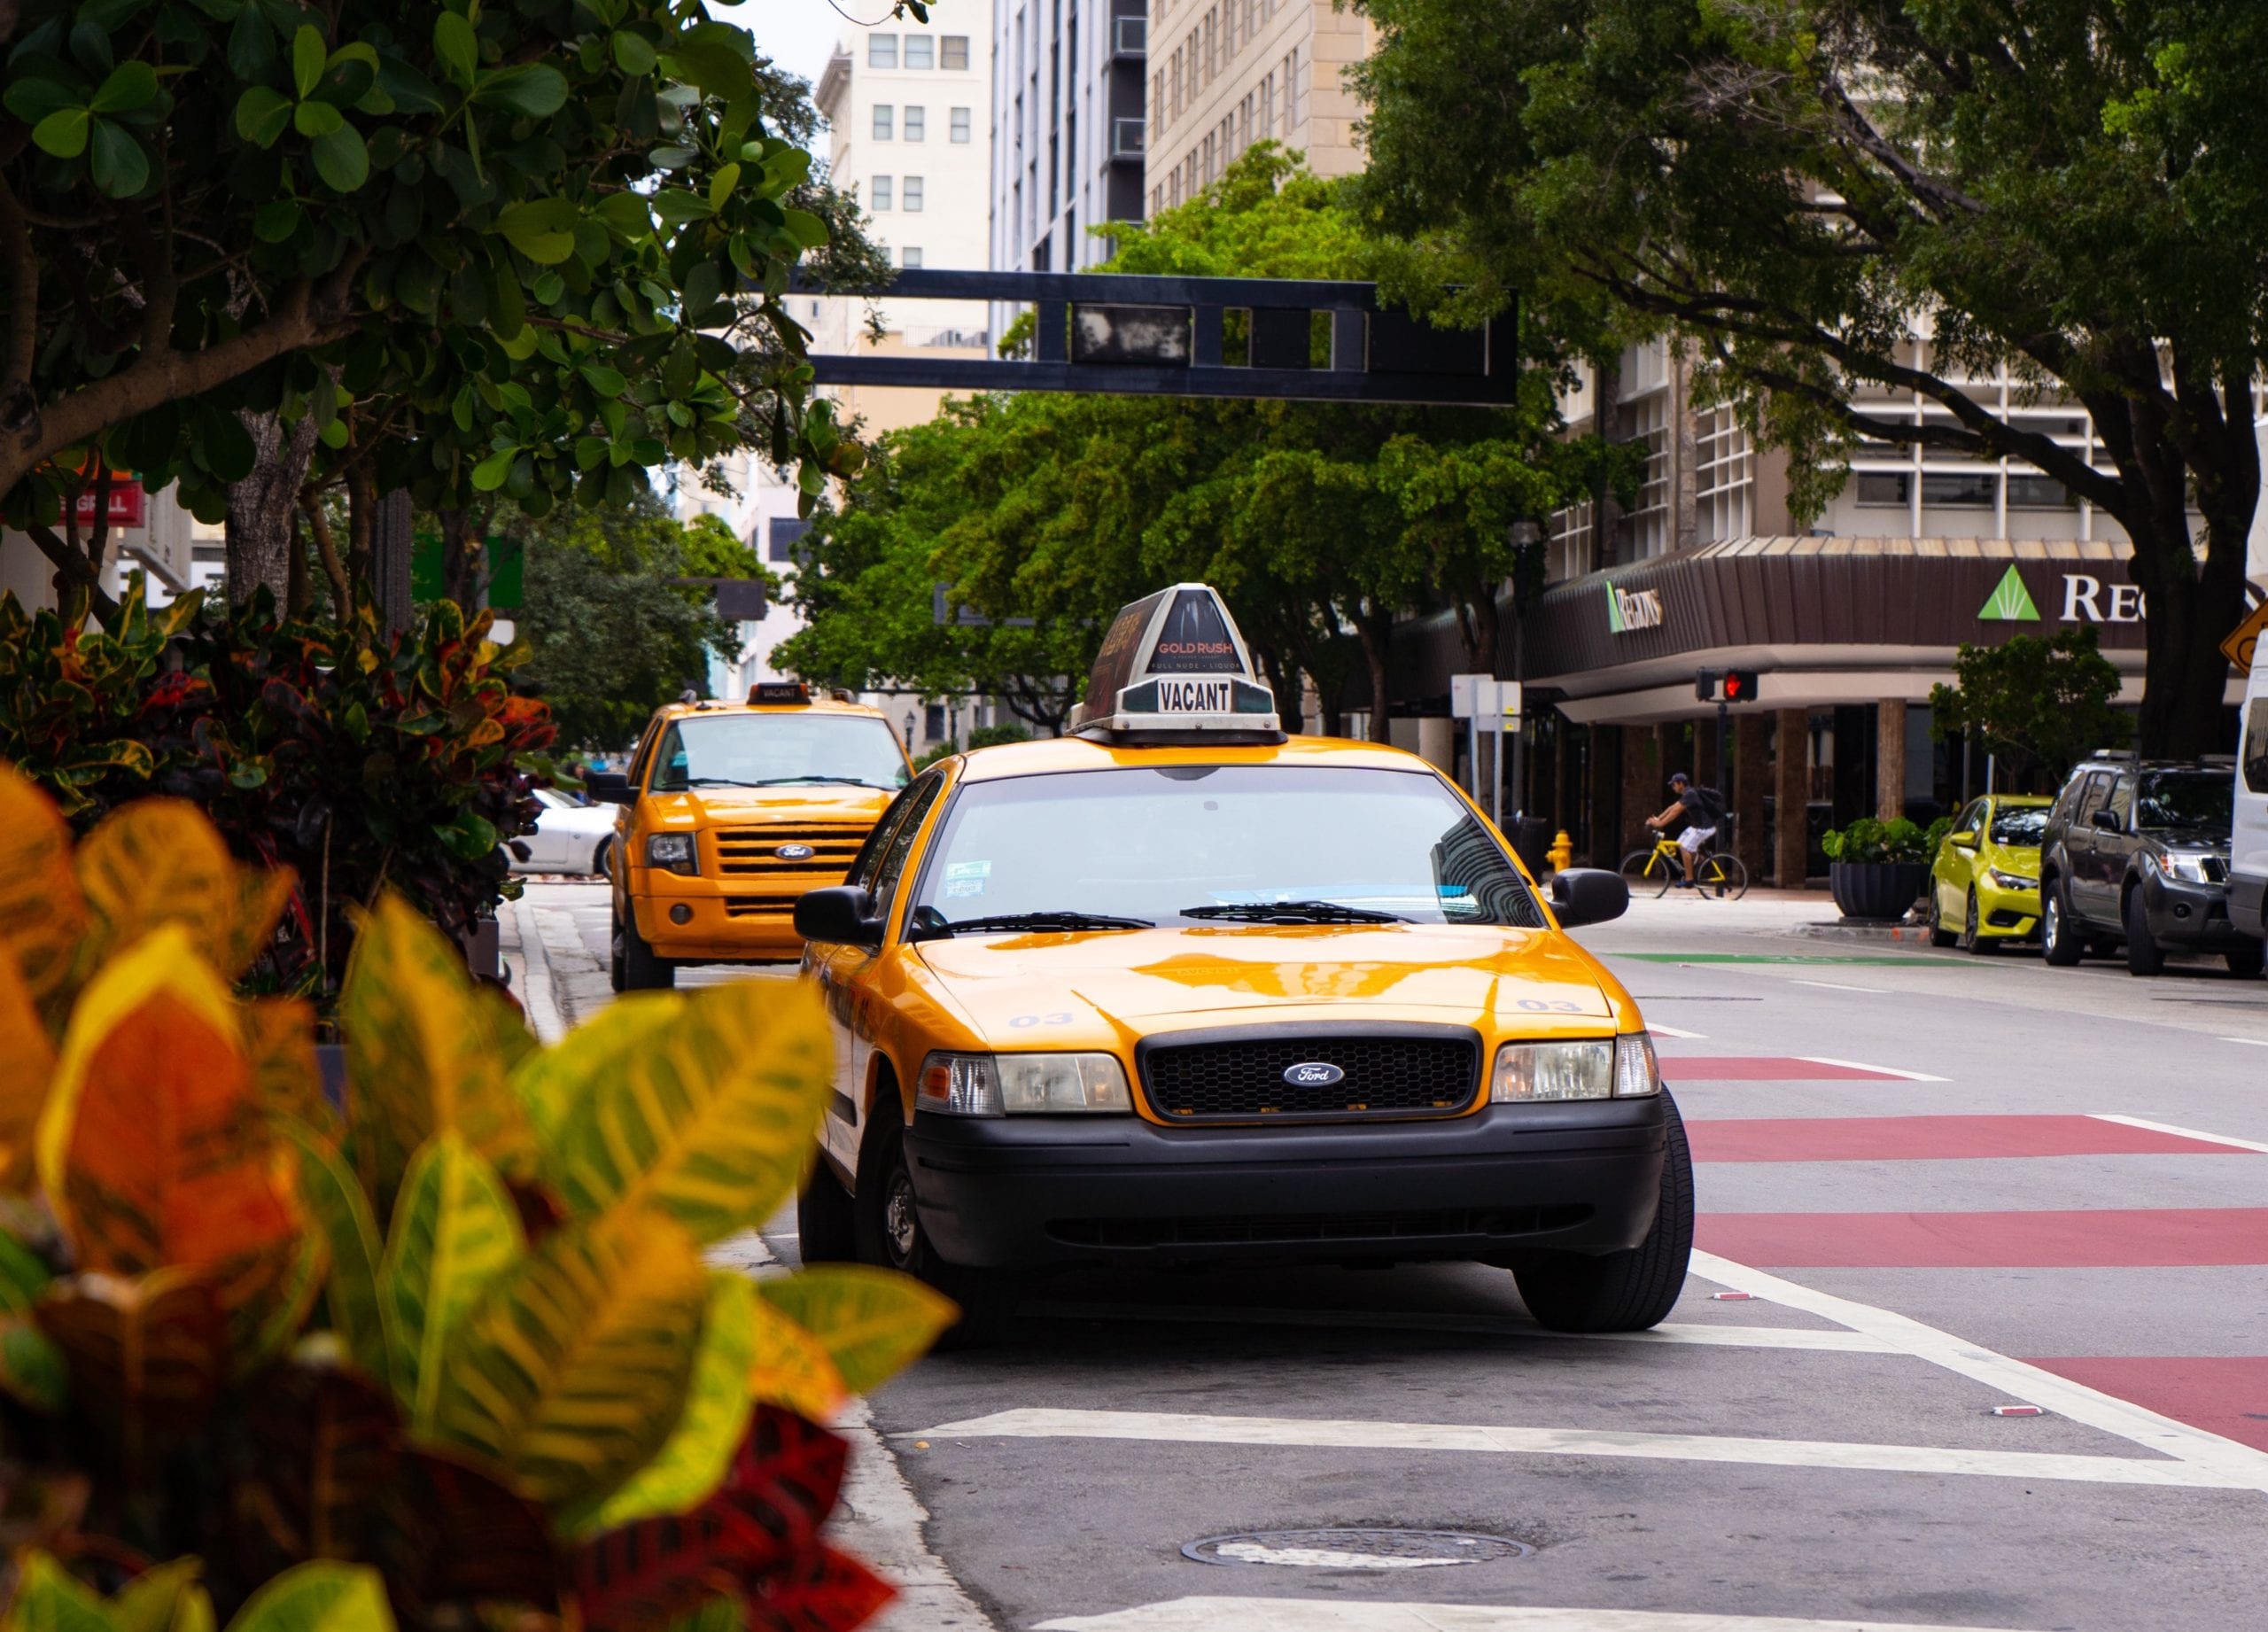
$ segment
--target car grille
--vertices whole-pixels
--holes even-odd
[[[728,877],[819,874],[835,881],[844,877],[873,824],[837,824],[723,828],[715,833],[719,873]],[[782,859],[777,852],[785,846],[809,846],[812,855]]]
[[[755,916],[791,915],[797,898],[792,895],[775,896],[735,896],[723,898],[727,917],[735,918]]]
[[[1179,1218],[1062,1219],[1049,1221],[1048,1234],[1065,1244],[1114,1248],[1202,1247],[1284,1244],[1386,1241],[1426,1238],[1518,1237],[1571,1228],[1588,1221],[1595,1209],[1587,1204],[1563,1204],[1550,1207],[1403,1212]]]
[[[2201,870],[2208,882],[2226,883],[2229,874],[2229,863],[2218,856],[2208,856],[2202,859]]]
[[[1153,1045],[1140,1051],[1140,1067],[1149,1102],[1167,1121],[1186,1123],[1262,1119],[1302,1122],[1438,1115],[1456,1113],[1470,1104],[1479,1084],[1479,1045],[1470,1037],[1292,1037]],[[1341,1081],[1327,1086],[1294,1085],[1285,1079],[1287,1069],[1308,1061],[1331,1064],[1344,1072]]]

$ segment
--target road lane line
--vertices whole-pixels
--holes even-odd
[[[927,1440],[1000,1438],[1079,1439],[1363,1450],[1401,1450],[1666,1460],[1875,1473],[1906,1473],[2186,1488],[2254,1488],[2254,1480],[2197,1461],[1628,1431],[1020,1407],[918,1431]]]
[[[1060,1617],[1037,1623],[1035,1632],[2005,1632],[2008,1629],[1914,1623],[1668,1612],[1542,1606],[1216,1596],[1166,1600],[1097,1614]]]
[[[1915,1356],[2008,1395],[2210,1473],[2230,1487],[2268,1491],[2268,1454],[1983,1347],[1903,1315],[1800,1285],[1697,1249],[1690,1256],[1690,1271],[1705,1279],[1812,1314],[1884,1341]]]
[[[2268,1142],[2249,1140],[2192,1130],[2161,1122],[2117,1114],[2098,1113],[2090,1115],[2093,1119],[2251,1152],[2268,1154]]]
[[[1829,1057],[1817,1056],[1797,1056],[1800,1060],[1811,1063],[1874,1073],[1892,1078],[1922,1083],[1947,1083],[1950,1079],[1940,1076]]]
[[[2268,1039],[2251,1038],[2229,1036],[2218,1037],[2218,1040],[2250,1046],[2268,1047]]]
[[[1887,995],[1887,990],[1839,983],[1802,979],[1791,979],[1790,983],[1816,988],[1874,995]]]
[[[1023,1302],[1020,1307],[1026,1315],[1064,1319],[1128,1320],[1226,1325],[1270,1325],[1307,1327],[1426,1331],[1498,1334],[1550,1341],[1610,1341],[1859,1353],[1903,1353],[1899,1348],[1848,1330],[1668,1322],[1644,1332],[1575,1334],[1549,1331],[1526,1317],[1411,1310],[1363,1310],[1264,1308],[1213,1308],[1199,1305],[1152,1305],[1046,1300]]]
[[[1706,1034],[1681,1029],[1654,1022],[1648,1022],[1648,1030],[1655,1035],[1682,1040],[1707,1040]]]

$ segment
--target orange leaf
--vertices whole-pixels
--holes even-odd
[[[825,1422],[843,1405],[850,1392],[830,1355],[812,1333],[767,1302],[757,1304],[756,1341],[749,1382],[750,1395],[757,1403],[780,1405],[810,1419]]]
[[[0,944],[11,949],[35,1002],[53,1014],[58,1009],[57,998],[68,987],[89,921],[88,908],[73,867],[69,829],[51,801],[31,781],[6,763],[0,761]]]
[[[335,1146],[338,1134],[338,1117],[322,1092],[314,1041],[315,1013],[312,1005],[301,999],[273,997],[241,1000],[238,1006],[243,1043],[256,1100],[268,1110],[284,1113],[323,1133]]]
[[[163,924],[178,923],[189,926],[197,953],[218,966],[225,962],[241,902],[238,870],[216,830],[198,807],[183,800],[157,797],[130,801],[105,818],[79,846],[76,860],[78,876],[97,921],[95,938],[101,956],[114,957]]]
[[[98,1410],[120,1411],[137,1424],[153,1417],[173,1417],[196,1411],[219,1392],[228,1369],[227,1323],[214,1286],[183,1271],[164,1272],[132,1280],[93,1273],[56,1281],[35,1309],[38,1325],[70,1359],[74,1395]]]
[[[216,952],[215,961],[224,976],[239,979],[258,956],[268,947],[297,883],[297,874],[287,866],[270,868],[238,868],[237,905],[223,944]]]
[[[166,1267],[213,1268],[222,1278],[263,1286],[274,1281],[273,1262],[295,1251],[299,1228],[289,1155],[262,1122],[235,1008],[213,968],[196,956],[185,928],[169,923],[146,936],[90,982],[76,1007],[37,1136],[41,1181],[84,1270],[131,1276]]]
[[[33,993],[19,969],[15,956],[0,943],[0,1191],[23,1191],[30,1185],[33,1171],[33,1138],[40,1111],[45,1100],[55,1064],[54,1048],[37,1012]]]

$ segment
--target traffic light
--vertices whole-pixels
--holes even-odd
[[[1744,703],[1754,701],[1758,694],[1759,675],[1754,671],[1727,671],[1722,679],[1722,697],[1728,703]]]

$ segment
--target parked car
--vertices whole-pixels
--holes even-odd
[[[2044,956],[2049,964],[2068,968],[2090,952],[2103,956],[2123,943],[2129,970],[2139,976],[2158,973],[2169,951],[2219,953],[2234,974],[2257,976],[2264,965],[2264,941],[2233,923],[2228,908],[2233,764],[2224,757],[2182,762],[2143,761],[2123,754],[2097,756],[2076,767],[2055,801],[2042,839],[2041,901]]]
[[[534,794],[541,806],[535,832],[524,839],[529,852],[526,859],[513,859],[510,870],[524,874],[571,874],[608,875],[617,812],[612,805],[586,806],[555,790],[539,788]]]
[[[2031,940],[2039,935],[2040,842],[2054,800],[2043,796],[1990,795],[1975,800],[1959,814],[1932,862],[1929,920],[1933,944],[1944,947],[1963,944],[1971,953],[1990,952],[2006,942]]]
[[[2256,642],[2247,689],[2233,794],[2233,809],[2229,908],[2232,922],[2241,929],[2268,937],[2268,639]]]

